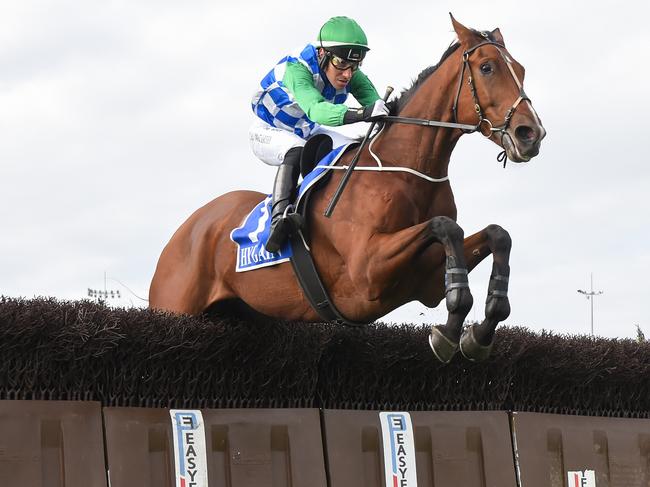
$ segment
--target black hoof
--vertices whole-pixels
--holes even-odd
[[[443,363],[449,363],[458,350],[459,344],[450,340],[439,330],[437,326],[433,326],[429,338],[429,344],[436,358]]]
[[[473,362],[480,362],[486,360],[489,356],[491,352],[493,344],[493,341],[487,346],[480,344],[476,339],[474,333],[475,326],[471,326],[466,328],[461,337],[460,342],[460,350],[462,355],[469,360]]]

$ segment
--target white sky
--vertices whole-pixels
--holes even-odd
[[[158,255],[176,228],[198,207],[226,191],[243,188],[270,192],[275,170],[254,159],[246,136],[252,117],[249,100],[258,82],[280,57],[314,39],[321,24],[332,15],[352,16],[365,28],[372,49],[363,67],[381,93],[387,84],[404,89],[423,68],[435,62],[454,38],[448,11],[467,26],[482,29],[500,27],[510,53],[527,68],[525,87],[548,131],[539,156],[526,165],[502,167],[494,160],[500,149],[478,135],[463,137],[452,157],[450,175],[459,211],[459,221],[467,236],[491,223],[500,223],[513,237],[510,296],[513,312],[507,323],[571,334],[589,332],[589,302],[575,290],[589,288],[589,274],[593,271],[595,288],[605,292],[595,300],[595,333],[613,337],[634,336],[636,323],[650,336],[649,284],[650,267],[649,228],[650,161],[647,154],[650,68],[649,3],[641,0],[622,2],[518,2],[509,0],[449,2],[289,2],[146,1],[0,0],[0,295],[83,299],[87,288],[103,288],[106,271],[108,288],[122,290],[121,305],[144,305],[113,278],[145,298]],[[385,318],[397,322],[442,322],[445,318],[444,304],[432,311],[417,303],[406,306]],[[481,320],[491,260],[487,259],[469,277],[476,303],[468,318]]]

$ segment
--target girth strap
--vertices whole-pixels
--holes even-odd
[[[290,243],[292,250],[291,262],[293,269],[305,296],[313,308],[324,321],[332,322],[354,326],[363,326],[368,324],[349,320],[342,315],[331,300],[324,286],[316,268],[310,252],[302,235],[301,231],[290,236]]]

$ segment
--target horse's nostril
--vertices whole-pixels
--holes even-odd
[[[532,128],[524,125],[519,125],[515,130],[515,136],[521,141],[525,143],[531,143],[535,141],[537,137],[536,131]]]

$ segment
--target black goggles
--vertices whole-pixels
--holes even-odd
[[[359,69],[360,65],[361,65],[361,61],[349,61],[342,58],[334,54],[330,54],[330,61],[334,68],[338,70],[343,71],[350,69],[354,72]]]

